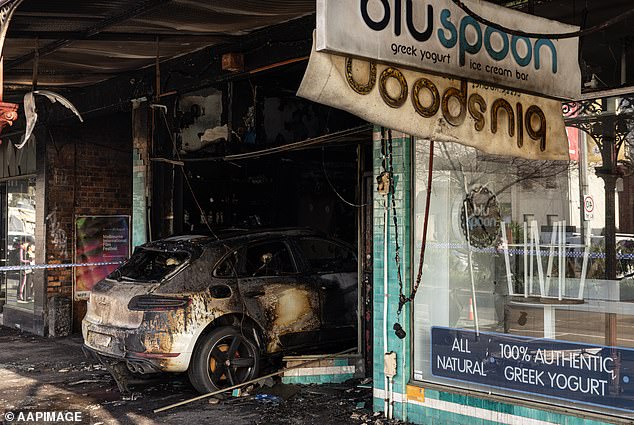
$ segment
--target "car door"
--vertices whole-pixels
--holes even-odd
[[[333,342],[341,340],[356,340],[357,336],[358,310],[358,298],[357,257],[352,249],[341,243],[324,238],[311,236],[298,238],[296,242],[304,262],[308,268],[308,273],[316,284],[320,294],[322,328],[320,336],[323,343]]]
[[[240,253],[241,261],[239,272],[238,286],[248,314],[261,324],[265,330],[267,343],[267,352],[271,353],[308,345],[315,343],[320,327],[320,306],[319,295],[314,285],[299,274],[296,262],[286,240],[278,239],[265,241],[254,242],[242,248]]]

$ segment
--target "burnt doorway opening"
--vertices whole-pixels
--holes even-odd
[[[225,85],[181,96],[178,103],[174,128],[184,172],[180,173],[176,165],[153,162],[154,177],[161,175],[155,171],[163,168],[168,179],[174,181],[171,190],[157,190],[156,185],[164,186],[162,181],[155,181],[153,205],[161,205],[172,212],[171,232],[163,230],[164,221],[152,220],[153,235],[186,234],[213,234],[220,237],[226,233],[267,229],[312,229],[330,240],[340,241],[355,253],[356,282],[354,286],[355,310],[352,315],[356,321],[353,347],[357,347],[355,376],[371,376],[372,282],[372,126],[352,115],[298,98],[295,93],[304,71],[303,66],[292,66],[282,71],[248,80],[232,81]],[[321,294],[322,323],[339,323],[352,312],[332,298]],[[316,349],[295,350],[284,354],[307,355],[340,352],[344,345],[326,347],[322,344]],[[297,265],[298,271],[319,269],[315,264],[305,257]],[[297,251],[304,249],[299,241]]]
[[[372,178],[367,171],[371,163],[371,143],[345,142],[328,144],[307,150],[233,162],[222,161],[186,163],[186,174],[192,188],[190,192],[186,182],[182,188],[182,206],[173,210],[182,210],[181,226],[185,234],[209,234],[208,223],[215,235],[222,236],[237,230],[246,232],[261,229],[287,229],[294,228],[314,230],[328,238],[341,241],[353,249],[357,263],[355,268],[357,283],[355,287],[356,309],[354,315],[357,322],[355,338],[366,376],[371,375],[372,323]],[[324,318],[333,323],[342,323],[344,316],[351,315],[344,304],[338,304],[334,298],[323,302]],[[292,354],[322,354],[326,352],[338,352],[347,347],[334,345],[313,350],[308,347]],[[307,268],[315,265],[303,264]]]

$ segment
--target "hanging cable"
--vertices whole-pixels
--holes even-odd
[[[400,292],[398,314],[400,314],[405,304],[414,300],[417,292],[421,283],[426,246],[429,214],[432,189],[433,166],[434,162],[434,140],[430,141],[428,171],[426,202],[424,216],[422,242],[419,260],[419,264],[417,276],[414,286],[412,287],[410,295],[406,298],[403,291]]]
[[[491,21],[479,15],[466,6],[462,0],[452,0],[453,3],[474,19],[482,24],[504,32],[508,34],[513,35],[531,38],[552,39],[561,39],[581,37],[601,31],[634,15],[634,8],[633,8],[598,25],[582,30],[572,32],[557,34],[534,33],[517,30],[506,27]]]
[[[322,168],[324,176],[327,182],[330,186],[333,191],[341,201],[348,205],[352,207],[358,208],[362,208],[367,206],[367,204],[363,204],[359,205],[352,203],[346,200],[337,190],[332,183],[327,173],[325,165],[325,148],[326,147],[322,146]]]
[[[185,171],[184,166],[179,166],[182,173],[185,181],[189,189],[193,199],[201,215],[201,219],[202,219],[205,225],[211,234],[216,240],[221,240],[218,236],[212,229],[207,219],[207,217],[200,203],[199,202],[191,184],[189,177]],[[179,151],[169,125],[165,111],[161,108],[159,108],[169,136],[173,146],[174,151],[178,161],[182,162]]]
[[[394,176],[393,159],[393,145],[392,130],[388,128],[387,153],[387,157],[389,169],[388,172],[390,177],[389,184],[389,191],[388,195],[391,199],[392,213],[394,225],[395,245],[395,261],[397,268],[397,278],[399,286],[399,301],[403,294],[403,285],[401,269],[400,252],[397,212],[396,208]],[[399,317],[402,309],[398,308]],[[400,307],[400,300],[399,305]]]

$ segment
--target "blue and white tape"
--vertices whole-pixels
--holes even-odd
[[[85,267],[95,267],[113,265],[119,265],[123,262],[118,261],[116,262],[105,262],[83,263],[75,263],[53,264],[36,265],[34,264],[30,265],[12,266],[0,266],[0,272],[13,271],[33,270],[48,269],[60,269],[64,268]]]
[[[522,255],[527,254],[531,256],[536,256],[547,257],[551,255],[550,247],[544,247],[538,252],[534,249],[527,250],[516,248],[503,249],[501,246],[497,248],[483,248],[471,247],[471,252],[495,254],[503,254],[507,252],[511,255]],[[467,244],[459,243],[441,243],[427,242],[427,248],[442,250],[455,249],[466,250],[470,248]],[[565,247],[564,257],[581,258],[584,256],[584,251],[577,248]],[[604,252],[588,252],[588,258],[594,259],[605,258],[606,256]],[[634,254],[617,254],[617,260],[634,260]],[[556,246],[552,254],[555,257],[559,257],[559,250]],[[578,249],[573,252],[572,249]]]

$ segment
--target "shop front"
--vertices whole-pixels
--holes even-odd
[[[570,162],[571,145],[565,131],[561,100],[580,98],[576,40],[519,37],[484,25],[449,1],[428,6],[427,30],[413,24],[412,13],[399,1],[348,5],[326,0],[319,4],[315,48],[299,95],[350,111],[376,124],[374,135],[374,174],[378,182],[374,197],[374,410],[415,423],[577,424],[630,423],[634,417],[632,398],[631,299],[629,288],[633,235],[619,233],[618,210],[627,207],[615,190],[621,171],[618,160],[622,137],[608,137],[623,126],[612,121],[590,132],[600,149],[598,163],[588,164],[585,140],[574,148],[583,151]],[[509,28],[521,20],[534,33],[572,32],[577,29],[485,4],[468,4],[478,14]],[[587,131],[583,124],[621,113],[630,105],[614,99],[600,99],[597,106],[578,113],[591,116],[587,121],[569,113],[565,122]]]
[[[42,242],[37,227],[36,217],[41,217],[42,205],[37,193],[42,187],[37,185],[36,170],[36,147],[34,143],[21,150],[16,148],[11,142],[0,146],[0,158],[6,165],[0,174],[0,265],[24,267],[36,263],[36,258],[44,258],[41,252]],[[3,270],[0,274],[0,312],[5,324],[10,323],[33,331],[33,323],[41,316],[42,306],[42,276],[32,270]]]
[[[592,220],[585,221],[585,237],[581,237],[579,223],[583,208],[574,190],[577,164],[549,161],[534,163],[490,155],[456,144],[434,143],[433,152],[428,142],[393,131],[391,140],[377,131],[375,139],[375,173],[383,173],[384,156],[393,163],[398,208],[393,210],[388,199],[378,194],[374,199],[375,215],[381,217],[388,201],[388,220],[375,227],[375,299],[387,301],[375,303],[375,311],[383,316],[375,320],[375,382],[375,409],[417,423],[468,423],[478,419],[485,423],[584,424],[631,423],[633,417],[631,392],[632,349],[631,336],[632,310],[630,288],[632,235],[617,235],[617,279],[605,279],[606,259],[604,228],[591,227]],[[384,353],[396,353],[396,374],[384,367]],[[412,288],[419,285],[413,302],[401,306],[399,300],[412,294]],[[395,262],[397,233],[400,244],[400,263]],[[603,206],[595,205],[597,215],[604,215]],[[425,257],[421,267],[421,248]],[[402,282],[398,277],[399,263]]]

